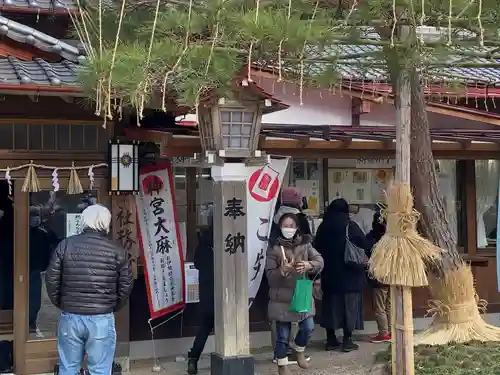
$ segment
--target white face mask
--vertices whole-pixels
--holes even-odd
[[[285,239],[289,239],[293,238],[297,230],[296,228],[281,228],[281,230],[282,234]]]

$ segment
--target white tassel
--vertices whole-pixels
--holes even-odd
[[[94,182],[95,182],[93,169],[94,165],[90,166],[88,171],[88,175],[90,182],[90,190],[92,191],[94,187]]]
[[[10,174],[10,168],[7,168],[6,172],[5,173],[5,180],[7,181],[8,187],[8,192],[9,196],[12,196],[12,178]]]
[[[53,170],[52,177],[52,182],[53,190],[54,192],[58,192],[60,188],[60,186],[58,176],[58,170],[57,168]]]

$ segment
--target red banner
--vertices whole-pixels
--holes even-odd
[[[148,166],[141,169],[140,178],[140,194],[136,197],[137,213],[137,218],[139,229],[138,237],[144,263],[146,286],[151,318],[154,319],[184,307],[185,303],[185,277],[183,253],[176,208],[174,178],[170,161],[160,165]]]

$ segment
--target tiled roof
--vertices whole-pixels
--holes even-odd
[[[30,10],[34,13],[38,11],[61,12],[76,11],[78,8],[74,0],[0,0],[0,8],[7,8],[11,9],[15,8],[21,11],[30,11]]]
[[[0,58],[0,89],[3,86],[20,86],[24,85],[28,86],[47,87],[77,87],[79,84],[77,80],[77,64],[70,61],[64,60],[58,63],[48,62],[40,58],[36,58],[32,61],[23,61],[13,57],[7,57],[5,58]]]
[[[334,68],[345,79],[360,81],[362,80],[384,82],[389,81],[389,73],[384,66],[382,46],[376,45],[352,45],[340,44],[329,47],[319,58],[332,59],[338,58]],[[493,67],[452,67],[453,64],[477,65],[481,64],[488,65],[500,64],[500,59],[493,59],[478,57],[460,56],[463,52],[484,54],[489,53],[488,49],[456,47],[458,53],[454,56],[430,56],[429,60],[434,58],[436,67],[441,62],[443,66],[426,69],[427,80],[438,82],[451,82],[455,81],[472,84],[481,83],[492,85],[500,84],[500,69]],[[318,62],[311,67],[311,73],[321,74],[327,68],[328,63]]]
[[[80,61],[85,59],[85,57],[81,52],[78,47],[69,44],[63,41],[41,32],[33,28],[7,18],[3,16],[0,16],[0,35],[4,35],[17,42],[29,44],[43,51],[58,54],[63,58],[75,62]]]

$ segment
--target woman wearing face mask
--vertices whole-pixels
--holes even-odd
[[[311,245],[311,236],[302,234],[298,229],[299,221],[296,214],[284,214],[279,221],[280,234],[275,245],[269,248],[267,253],[266,272],[269,288],[269,300],[268,311],[269,319],[276,322],[276,335],[275,354],[277,361],[279,375],[288,375],[288,354],[291,326],[292,322],[298,322],[299,330],[295,338],[295,348],[297,363],[301,368],[305,369],[309,367],[309,363],[304,355],[305,348],[314,328],[314,322],[313,317],[315,313],[313,300],[310,313],[300,313],[290,312],[290,306],[294,292],[297,278],[305,273],[313,275],[318,274],[323,269],[323,260],[321,256]]]

